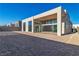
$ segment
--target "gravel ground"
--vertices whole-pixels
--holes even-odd
[[[78,56],[77,55],[79,56],[79,46],[67,44],[59,42],[49,40],[41,38],[34,37],[32,36],[19,34],[14,32],[0,32],[0,56],[73,56],[71,55],[76,56],[74,55]]]

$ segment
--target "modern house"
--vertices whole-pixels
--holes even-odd
[[[15,23],[15,27],[19,30],[21,31],[22,25],[22,21],[18,21],[16,22]]]
[[[7,24],[6,29],[9,31],[21,31],[22,25],[22,21],[15,21],[17,22]]]
[[[79,24],[73,24],[73,28],[75,28],[79,27]]]
[[[50,10],[37,15],[27,18],[23,20],[22,21],[22,31],[25,32],[23,31],[28,32],[45,32],[50,33],[48,32],[55,33],[59,36],[61,36],[63,34],[71,33],[72,31],[72,24],[70,20],[69,16],[66,10],[65,10],[60,6],[56,8]]]
[[[15,22],[15,27],[21,27],[21,25],[22,21],[19,21]]]

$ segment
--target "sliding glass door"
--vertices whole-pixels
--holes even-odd
[[[57,32],[57,25],[45,25],[47,26],[42,26],[42,31],[47,32]]]
[[[31,32],[32,32],[32,21],[29,21],[28,23],[29,27],[28,25],[28,31]]]

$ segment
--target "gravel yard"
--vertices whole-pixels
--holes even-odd
[[[41,38],[30,36],[28,35],[24,35],[13,32],[0,32],[0,56],[65,56],[78,55],[79,57],[79,46],[75,45],[72,45],[59,42],[53,41],[54,40],[49,40]]]

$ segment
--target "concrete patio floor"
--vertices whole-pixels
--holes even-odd
[[[27,32],[15,31],[16,32],[22,34],[33,36],[43,38],[50,40],[52,40],[65,43],[76,45],[79,45],[79,34],[78,33],[74,33],[61,36],[58,36],[54,33],[48,33],[50,34],[46,33],[42,33],[38,32],[40,33],[35,33]]]

